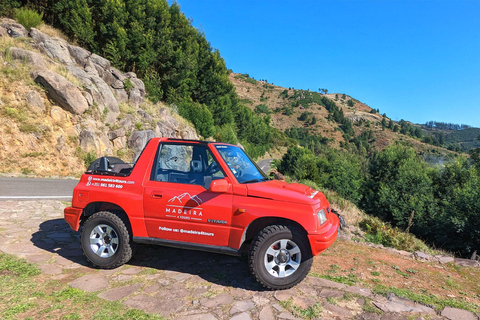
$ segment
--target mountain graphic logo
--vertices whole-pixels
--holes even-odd
[[[175,203],[177,200],[180,204],[184,205],[182,204],[189,202],[190,200],[195,202],[198,206],[204,202],[196,195],[191,195],[187,192],[177,196],[176,196],[167,201],[172,204]]]

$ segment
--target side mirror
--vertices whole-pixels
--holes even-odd
[[[212,192],[224,193],[227,192],[228,188],[228,182],[224,179],[221,179],[217,180],[213,180],[210,185],[209,190]]]

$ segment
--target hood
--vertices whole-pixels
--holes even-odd
[[[317,192],[313,189],[304,185],[296,183],[288,183],[276,180],[266,181],[267,182],[247,184],[248,196],[256,197],[281,201],[313,205],[320,201],[317,197],[312,198],[308,197]]]

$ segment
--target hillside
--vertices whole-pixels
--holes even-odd
[[[32,28],[30,33],[21,25],[10,19],[0,19],[0,172],[11,174],[29,174],[37,176],[79,176],[94,159],[102,155],[117,156],[130,163],[149,138],[155,136],[178,137],[194,139],[198,137],[194,129],[180,116],[162,103],[154,104],[145,98],[145,88],[143,82],[132,72],[124,73],[113,67],[109,61],[82,48],[67,42],[58,31],[43,25],[40,30]],[[18,37],[9,37],[16,33]]]
[[[410,128],[412,132],[420,126],[404,121],[396,122],[387,117],[380,114],[376,110],[346,94],[334,93],[323,94],[307,90],[298,90],[276,86],[264,81],[258,81],[244,74],[230,73],[230,79],[235,86],[237,93],[245,105],[258,114],[271,117],[271,125],[283,132],[292,128],[302,128],[310,134],[327,138],[329,144],[335,147],[339,147],[347,142],[341,128],[341,124],[333,119],[322,100],[326,98],[342,112],[345,118],[351,121],[355,136],[361,136],[363,132],[368,132],[368,144],[375,150],[381,150],[396,141],[402,141],[412,145],[419,153],[431,153],[445,155],[451,153],[442,147],[424,143],[419,138],[415,138],[410,135],[401,133],[404,126]],[[461,138],[456,138],[459,132],[452,132],[448,141],[452,143],[460,143]]]

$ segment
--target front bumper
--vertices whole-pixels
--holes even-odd
[[[325,222],[317,232],[308,234],[308,237],[312,251],[312,253],[314,256],[319,254],[324,251],[336,241],[339,225],[339,220],[336,214],[330,213],[327,222]]]
[[[83,209],[71,207],[66,207],[64,210],[64,218],[65,220],[68,224],[74,231],[78,231],[80,218],[83,211]]]

